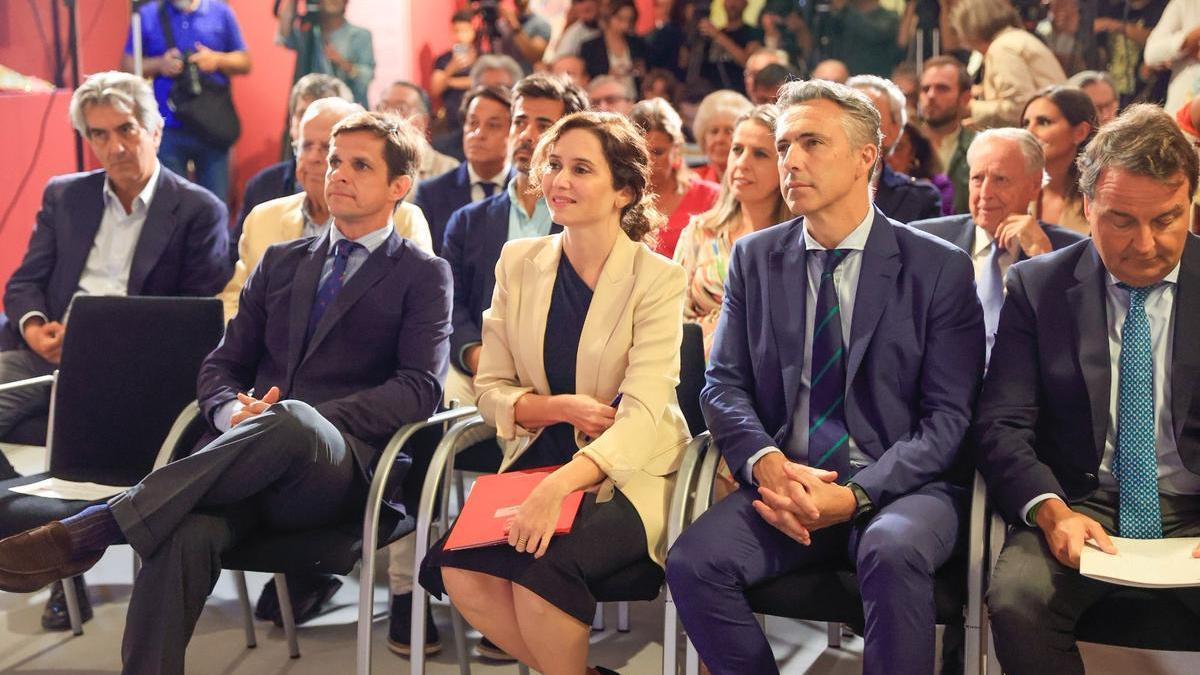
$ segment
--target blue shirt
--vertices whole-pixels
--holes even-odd
[[[552,219],[544,198],[540,196],[536,201],[532,214],[526,214],[523,207],[517,191],[517,179],[509,181],[506,189],[511,202],[508,227],[507,240],[545,236],[549,234],[552,224]]]
[[[341,27],[323,36],[320,25],[313,26],[302,31],[299,26],[294,27],[283,42],[284,46],[301,54],[298,58],[311,61],[311,72],[332,75],[343,81],[351,89],[355,102],[368,108],[368,88],[374,77],[375,61],[371,31],[344,22]],[[353,72],[347,72],[333,65],[326,56],[323,49],[317,49],[311,54],[306,53],[310,45],[323,45],[326,41],[348,61],[353,65]],[[304,33],[311,30],[313,42],[306,45]]]
[[[160,20],[160,7],[165,6],[177,48],[184,54],[195,51],[195,44],[199,43],[214,51],[227,53],[246,51],[246,46],[233,11],[226,3],[218,0],[201,0],[196,10],[189,13],[181,12],[168,2],[147,3],[140,8],[143,57],[158,57],[166,53],[169,48]],[[175,119],[168,105],[168,96],[175,78],[159,75],[154,78],[153,86],[156,99],[167,128],[178,128],[182,125]],[[228,75],[218,72],[203,75],[225,85],[229,84]],[[133,55],[133,37],[131,31],[125,46],[125,54]]]

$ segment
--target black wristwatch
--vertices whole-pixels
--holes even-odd
[[[876,510],[869,496],[863,488],[855,483],[849,482],[846,486],[853,492],[856,502],[856,508],[852,517],[852,520],[857,522],[869,519]]]

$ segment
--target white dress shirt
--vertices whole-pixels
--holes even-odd
[[[481,177],[468,162],[467,167],[469,178],[471,185],[471,199],[472,203],[480,201],[488,196],[480,184],[481,182],[490,183],[494,185],[493,195],[498,194],[505,189],[504,182],[510,170],[510,165],[506,162],[501,171],[495,175],[490,177]]]
[[[971,254],[974,272],[974,277],[977,282],[982,278],[983,271],[988,264],[993,238],[983,227],[975,225],[974,245]],[[1006,279],[1008,269],[1017,259],[1013,252],[1007,249],[999,254],[998,258],[1001,280]],[[1007,292],[1006,285],[1003,292]]]

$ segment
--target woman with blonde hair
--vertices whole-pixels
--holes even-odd
[[[793,218],[780,189],[774,134],[778,113],[774,105],[760,105],[741,115],[735,123],[725,178],[716,204],[709,210],[695,217],[680,235],[674,258],[686,270],[688,282],[683,318],[702,326],[706,357],[721,310],[727,268],[734,243],[742,236]]]
[[[479,412],[495,429],[504,451],[501,471],[557,466],[525,499],[511,522],[508,544],[449,552],[437,543],[422,566],[421,583],[437,595],[445,591],[469,622],[503,650],[540,673],[570,675],[601,670],[586,668],[589,632],[596,602],[590,588],[619,571],[639,570],[646,596],[656,594],[663,580],[667,503],[689,434],[674,391],[679,379],[684,273],[679,266],[654,253],[642,242],[662,221],[649,196],[649,158],[641,132],[622,115],[584,111],[564,117],[546,132],[535,152],[531,174],[562,234],[509,241],[500,255],[492,304],[484,314],[481,358],[475,382]],[[554,535],[563,498],[575,491],[588,491],[570,533]]]
[[[734,124],[739,117],[753,107],[753,103],[743,95],[731,90],[719,90],[705,96],[698,107],[692,125],[694,137],[701,150],[709,160],[708,164],[696,171],[701,179],[716,183],[720,183],[725,172]]]
[[[692,216],[709,209],[716,200],[720,189],[718,184],[701,179],[689,169],[683,159],[684,138],[681,118],[669,103],[660,97],[638,102],[630,113],[630,120],[644,132],[650,159],[650,186],[654,196],[654,204],[659,212],[667,216],[667,222],[656,234],[655,251],[668,258],[673,256],[680,233]]]

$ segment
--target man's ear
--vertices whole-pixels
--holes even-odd
[[[398,202],[403,200],[407,195],[409,191],[413,186],[414,181],[412,177],[407,175],[400,175],[392,179],[390,186],[390,191],[393,198]]]

